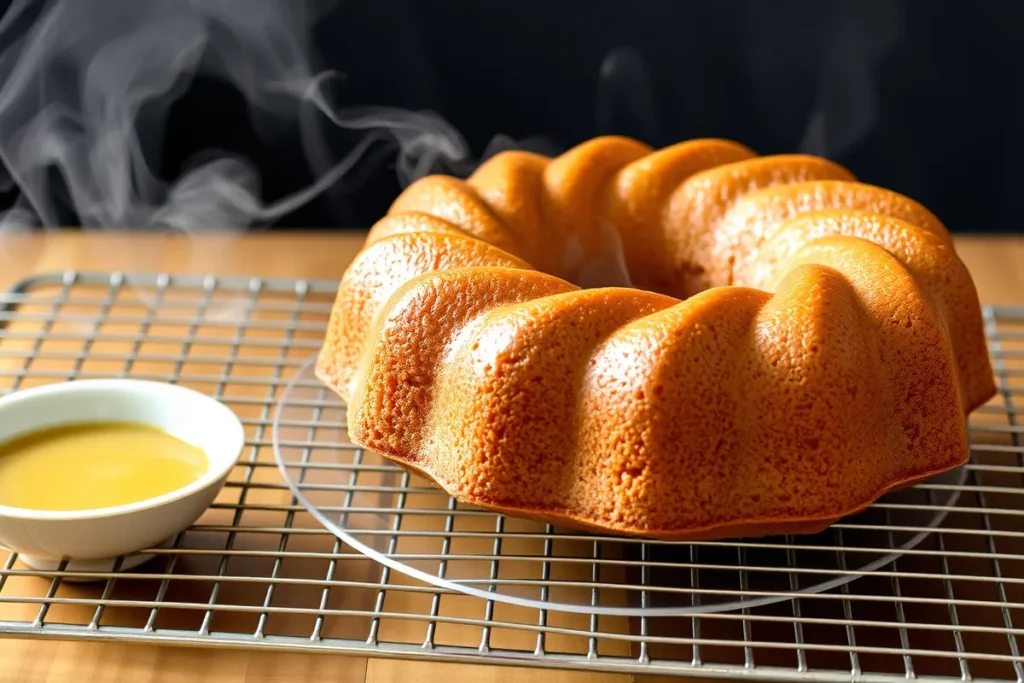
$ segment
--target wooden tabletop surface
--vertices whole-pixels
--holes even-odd
[[[87,683],[126,680],[135,682],[250,683],[381,681],[444,681],[456,679],[512,682],[536,679],[541,673],[532,669],[410,661],[335,655],[315,655],[109,643],[0,639],[0,683],[40,683],[73,680]],[[363,233],[272,233],[184,238],[156,235],[59,233],[6,237],[0,240],[0,287],[4,288],[30,274],[66,269],[146,271],[226,275],[246,275],[337,279],[362,243]],[[1024,237],[965,237],[956,239],[958,251],[973,274],[983,303],[1024,306]],[[589,681],[625,683],[647,677],[550,671],[543,674],[546,681]]]

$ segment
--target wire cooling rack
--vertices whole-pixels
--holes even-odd
[[[0,548],[0,635],[271,648],[716,678],[779,680],[1024,680],[1024,662],[1018,646],[1024,607],[1024,453],[1014,403],[1024,399],[1024,310],[986,308],[986,324],[1001,392],[971,420],[972,462],[954,478],[916,487],[915,498],[884,502],[818,536],[731,543],[664,544],[599,538],[464,507],[346,441],[343,407],[302,371],[323,335],[336,282],[79,273],[60,273],[27,280],[0,298],[0,392],[86,377],[128,376],[177,382],[218,397],[239,414],[247,427],[248,449],[216,502],[194,526],[152,553],[156,559],[133,570],[87,574],[34,570]],[[496,594],[489,600],[419,580],[373,561],[333,535],[296,499],[275,462],[272,425],[277,417],[277,450],[302,492],[319,491],[315,504],[328,522],[350,526],[361,515],[364,542],[398,564]],[[667,598],[697,610],[683,616],[646,616],[587,613],[586,604],[655,607]],[[861,576],[864,554],[884,557],[908,535],[923,537],[885,564]],[[769,603],[710,613],[723,598],[770,597]],[[855,579],[814,595],[805,588],[853,574]],[[510,604],[497,594],[513,590],[541,607]],[[569,602],[585,607],[575,612],[542,606]]]

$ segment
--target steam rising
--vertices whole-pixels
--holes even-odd
[[[822,62],[815,105],[805,128],[799,149],[805,153],[835,158],[852,150],[868,136],[879,121],[879,107],[877,77],[882,61],[896,45],[902,32],[900,9],[892,3],[864,3],[836,4]]]
[[[0,189],[18,191],[15,207],[0,218],[0,234],[38,226],[60,226],[72,218],[85,228],[170,228],[189,233],[264,225],[297,208],[334,183],[383,143],[395,153],[400,180],[406,183],[430,171],[459,171],[470,164],[468,143],[435,114],[382,109],[334,112],[323,87],[336,74],[314,71],[310,32],[317,18],[303,2],[272,0],[146,0],[142,2],[105,2],[101,0],[60,0],[43,4],[17,0],[0,21],[0,45],[8,46],[0,56]],[[316,182],[290,196],[263,200],[258,171],[250,160],[218,150],[206,150],[190,162],[182,176],[168,185],[154,174],[168,110],[198,74],[227,81],[244,96],[255,131],[266,138],[282,123],[299,123],[307,158],[319,164]],[[323,146],[325,125],[368,131],[356,147],[339,160]]]
[[[15,192],[15,206],[0,216],[0,256],[5,234],[72,223],[88,228],[170,229],[188,234],[206,231],[242,230],[267,225],[304,204],[364,164],[397,154],[396,171],[403,186],[433,171],[467,175],[476,165],[466,140],[437,114],[376,107],[339,110],[330,103],[329,86],[344,75],[315,67],[311,33],[319,17],[301,0],[49,0],[15,0],[0,22],[0,134],[0,191]],[[262,192],[260,173],[251,160],[222,150],[208,149],[190,160],[181,176],[169,183],[156,176],[168,110],[199,74],[226,82],[243,96],[256,134],[269,141],[282,126],[298,128],[315,182],[289,196],[268,198]],[[859,143],[878,119],[874,72],[898,36],[899,13],[881,5],[855,6],[837,19],[837,39],[824,58],[818,97],[800,146],[802,151],[834,157]],[[654,82],[639,51],[626,46],[612,51],[602,63],[595,104],[597,134],[629,133],[655,145],[668,144],[657,111]],[[601,248],[584,250],[607,258],[588,265],[587,279],[629,283],[616,230],[598,225]],[[518,148],[553,154],[560,152],[541,138],[517,142],[501,135],[492,140],[483,158],[503,149]],[[343,156],[333,153],[325,141],[331,128],[362,132],[356,147]],[[569,249],[566,259],[580,256]]]

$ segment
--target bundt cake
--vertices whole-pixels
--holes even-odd
[[[856,181],[845,167],[807,155],[758,156],[743,145],[716,139],[694,140],[656,151],[630,138],[604,137],[586,142],[556,158],[506,151],[486,161],[467,180],[431,175],[411,184],[376,225],[342,279],[316,367],[317,377],[347,402],[351,440],[426,476],[459,500],[485,508],[595,531],[677,540],[817,532],[887,493],[967,462],[966,415],[995,394],[975,287],[942,223],[919,203],[894,192]]]

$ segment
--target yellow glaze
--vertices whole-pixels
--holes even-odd
[[[207,456],[201,449],[149,425],[130,423],[105,422],[68,424],[24,434],[0,445],[0,505],[27,509],[61,511],[89,510],[124,505],[156,497],[184,487],[203,476],[208,468]]]

